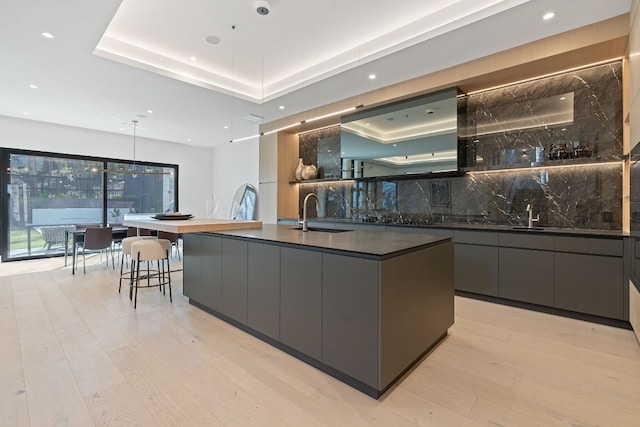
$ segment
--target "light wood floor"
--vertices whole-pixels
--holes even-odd
[[[101,265],[88,266],[87,274],[72,275],[59,259],[0,263],[0,426],[89,426],[93,425],[232,426],[254,425],[267,426],[470,426],[640,426],[640,347],[630,331],[457,297],[455,323],[446,339],[391,391],[377,401],[189,305],[181,290],[181,274],[175,274],[174,303],[153,288],[140,292],[137,311],[133,309],[126,293],[117,293],[117,274]]]

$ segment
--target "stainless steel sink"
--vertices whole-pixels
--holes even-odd
[[[339,233],[351,231],[353,230],[349,230],[330,228],[312,227],[308,227],[308,231],[311,232],[316,232],[335,233]],[[292,230],[297,230],[302,231],[302,227],[294,227],[296,228],[292,228]]]

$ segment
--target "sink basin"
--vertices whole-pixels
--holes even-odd
[[[308,231],[311,232],[318,232],[335,233],[339,233],[351,231],[353,230],[349,230],[330,228],[312,227],[308,227]],[[302,231],[302,226],[293,228],[291,229],[296,230]]]
[[[515,230],[526,230],[537,231],[544,230],[544,227],[535,227],[519,226],[515,226],[511,228]]]

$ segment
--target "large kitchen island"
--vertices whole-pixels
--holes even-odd
[[[184,236],[184,292],[192,304],[275,346],[377,399],[445,336],[454,319],[453,245],[450,239],[422,234],[411,235],[389,232],[349,231],[340,232],[318,231],[303,232],[289,225],[263,225],[262,229],[234,230],[219,232],[189,233]]]

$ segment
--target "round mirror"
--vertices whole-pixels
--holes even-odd
[[[255,187],[248,183],[240,186],[234,196],[232,203],[230,218],[236,220],[255,220],[257,217],[257,193]]]

